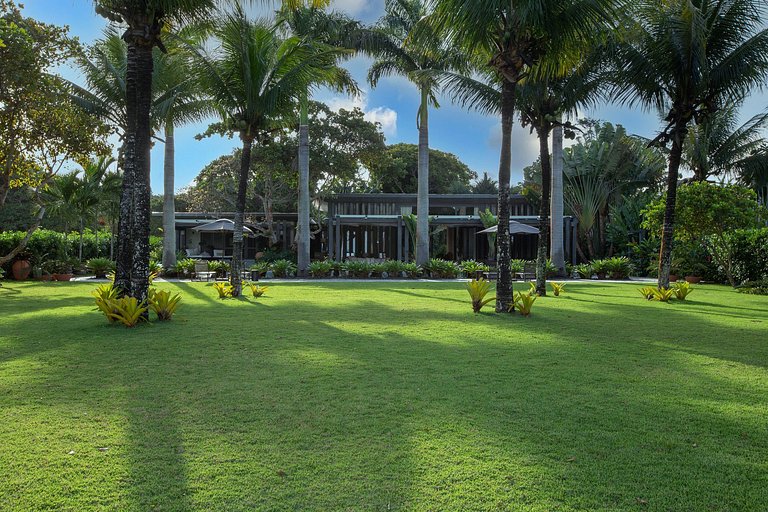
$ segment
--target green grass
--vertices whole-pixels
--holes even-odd
[[[463,284],[352,283],[274,284],[262,299],[220,301],[206,284],[159,284],[184,295],[176,319],[131,330],[109,325],[92,307],[91,284],[65,283],[5,284],[0,289],[0,510],[367,510],[511,510],[530,511],[609,510],[708,511],[765,510],[768,497],[768,298],[738,294],[724,287],[699,286],[686,302],[656,303],[643,301],[635,285],[569,284],[563,296],[538,299],[530,317],[472,313]]]

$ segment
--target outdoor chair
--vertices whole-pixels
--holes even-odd
[[[518,272],[514,275],[518,278],[525,281],[526,280],[535,279],[536,275],[536,270],[535,263],[531,262],[525,262],[524,268],[522,272]]]
[[[209,281],[212,276],[215,280],[216,272],[209,271],[207,262],[196,262],[194,268],[195,279],[201,281],[202,281],[204,277],[206,281]]]

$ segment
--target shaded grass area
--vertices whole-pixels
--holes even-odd
[[[0,510],[720,510],[765,510],[768,492],[768,299],[713,286],[699,286],[686,302],[646,303],[633,285],[569,283],[564,296],[538,299],[531,318],[484,313],[474,316],[461,283],[276,283],[262,299],[220,301],[205,283],[163,283],[158,287],[182,292],[185,300],[175,320],[130,330],[109,326],[93,308],[89,292],[96,285],[75,283],[5,283],[0,290]]]

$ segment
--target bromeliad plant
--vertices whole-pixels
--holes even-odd
[[[517,292],[514,297],[513,305],[509,307],[509,311],[512,312],[516,309],[522,315],[526,317],[530,315],[533,305],[538,297],[539,296],[532,292],[528,293]]]
[[[553,291],[553,295],[557,297],[558,296],[563,292],[566,285],[566,283],[550,282]]]
[[[224,299],[233,297],[233,292],[234,288],[231,284],[224,282],[213,282],[213,287],[218,293],[219,299]]]
[[[326,260],[320,260],[311,262],[308,268],[312,277],[319,278],[325,278],[330,277],[333,269],[333,262]]]
[[[689,283],[685,281],[673,284],[671,289],[678,300],[685,300],[688,295],[694,290]]]
[[[430,273],[432,278],[455,278],[458,276],[459,268],[454,262],[432,257],[427,263],[424,268],[424,270]]]
[[[658,301],[664,302],[668,302],[676,294],[672,289],[664,288],[654,289],[654,299]]]
[[[465,260],[459,264],[461,271],[469,277],[474,275],[480,272],[489,272],[490,268],[489,266],[474,260]]]
[[[156,290],[150,295],[149,302],[150,308],[156,313],[159,321],[167,321],[171,319],[175,312],[181,300],[181,296],[177,293],[172,296],[170,291],[164,290]]]
[[[495,296],[486,300],[485,297],[490,291],[492,287],[491,282],[485,280],[481,278],[482,279],[475,279],[465,284],[471,298],[472,306],[474,313],[479,313],[482,308],[489,303],[495,300]]]
[[[258,298],[265,294],[269,287],[265,286],[261,286],[255,283],[245,283],[251,290],[252,294],[254,298]]]
[[[270,264],[270,268],[276,278],[283,278],[290,277],[296,273],[297,269],[297,265],[291,261],[286,259],[280,259],[274,261]]]
[[[656,288],[655,288],[651,286],[646,286],[638,290],[641,295],[647,300],[649,301],[654,300],[654,299],[656,295]]]

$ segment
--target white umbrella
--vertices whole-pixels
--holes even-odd
[[[513,220],[509,220],[509,230],[510,234],[539,234],[539,229],[535,227],[531,226]],[[478,234],[498,233],[498,226],[493,226],[486,229],[478,232]]]
[[[206,232],[219,232],[221,233],[234,231],[234,221],[227,219],[220,219],[215,221],[192,228],[193,231]],[[243,233],[253,234],[253,231],[245,226],[243,226]]]

